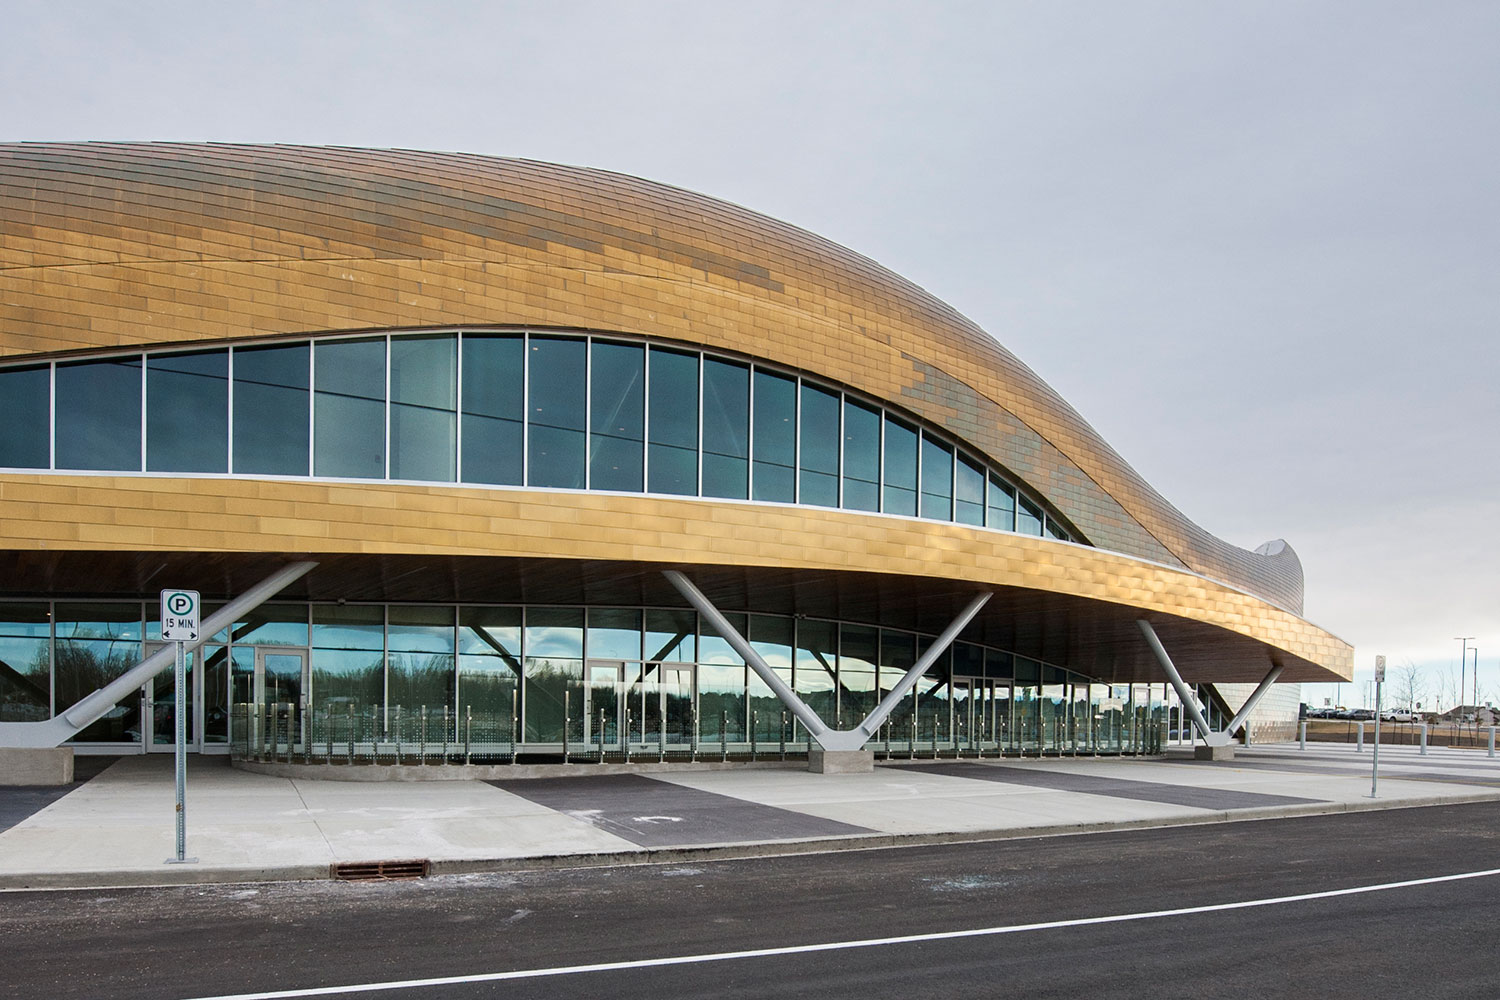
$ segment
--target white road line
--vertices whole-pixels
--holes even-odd
[[[1043,922],[747,950],[444,977],[190,998],[190,1000],[283,1000],[289,998],[336,996],[394,990],[526,979],[781,956],[998,935],[1154,919],[1287,904],[1495,876],[1500,874],[1500,868],[1310,893],[1173,909]]]

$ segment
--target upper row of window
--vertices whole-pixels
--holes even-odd
[[[303,476],[443,482],[653,493],[795,503],[949,520],[1059,538],[1069,535],[1000,475],[947,439],[875,404],[783,371],[705,353],[596,337],[500,333],[450,333],[332,339],[182,352],[159,352],[0,369],[0,468]]]

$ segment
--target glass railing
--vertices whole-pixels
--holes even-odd
[[[236,759],[259,762],[335,765],[487,765],[529,763],[602,763],[784,760],[805,757],[812,744],[805,731],[789,713],[754,712],[742,733],[724,711],[703,719],[693,708],[664,719],[641,720],[633,712],[566,713],[550,733],[527,735],[515,712],[477,712],[470,706],[357,706],[343,702],[310,707],[293,703],[240,703],[232,707],[230,752]],[[1147,755],[1160,755],[1165,734],[1163,724],[1149,720],[1128,730],[1096,721],[1088,726],[1042,720],[1041,726],[976,728],[963,721],[951,726],[944,719],[907,719],[886,723],[866,745],[879,760],[914,760]]]

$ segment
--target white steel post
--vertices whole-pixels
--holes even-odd
[[[1372,785],[1371,798],[1375,798],[1377,794],[1378,780],[1378,759],[1380,740],[1381,693],[1385,672],[1385,657],[1381,655],[1376,655],[1375,684],[1375,714],[1374,745],[1372,749]]]

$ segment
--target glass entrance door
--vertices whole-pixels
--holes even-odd
[[[628,737],[627,723],[623,716],[626,702],[624,696],[625,665],[618,661],[591,661],[587,663],[586,682],[584,686],[584,709],[583,730],[586,746],[612,751],[620,748],[624,739]]]
[[[297,753],[306,743],[309,722],[307,713],[310,702],[309,658],[306,649],[282,647],[256,646],[250,694],[251,700],[248,736],[254,745],[262,747],[273,755]]]
[[[952,685],[952,735],[955,751],[959,752],[968,747],[973,731],[974,697],[976,685],[972,679],[954,678]]]
[[[292,705],[302,707],[309,703],[308,657],[304,649],[257,646],[255,653],[252,702],[259,705]]]
[[[647,748],[691,744],[693,737],[693,665],[673,663],[649,662],[644,665],[642,680],[637,691],[633,689],[630,700],[633,707],[639,699],[640,717],[638,724],[633,726],[631,738],[637,740]]]
[[[997,745],[995,710],[997,699],[995,682],[984,678],[955,678],[953,683],[954,737],[962,750],[989,749]]]
[[[695,725],[693,668],[688,665],[662,664],[662,670],[660,711],[664,735],[663,739],[668,744],[688,744],[693,742]]]

